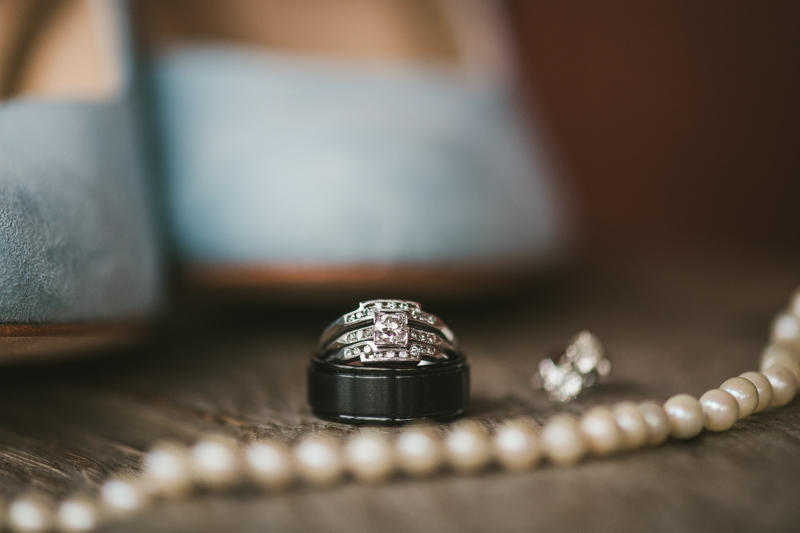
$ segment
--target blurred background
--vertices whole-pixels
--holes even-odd
[[[189,279],[248,290],[262,286],[359,286],[418,289],[445,284],[458,269],[464,283],[453,282],[454,293],[483,284],[478,267],[516,288],[516,276],[569,257],[573,225],[579,246],[571,248],[590,255],[680,248],[800,251],[800,225],[796,221],[800,196],[800,33],[795,29],[800,9],[795,2],[723,4],[605,2],[556,4],[518,0],[493,1],[411,0],[286,1],[140,0],[131,3],[134,27],[151,86],[152,143],[160,153],[159,191],[172,257]],[[56,70],[62,82],[76,82],[111,47],[107,41],[83,42],[91,31],[89,1],[41,0],[38,14],[23,2],[4,2],[8,32],[6,97],[43,95],[37,63],[68,65]],[[526,143],[523,115],[507,89],[507,26],[510,21],[512,47],[523,95],[532,117],[533,143]],[[419,224],[411,231],[402,217],[383,216],[379,224],[365,223],[364,210],[390,202]],[[26,13],[30,28],[8,15],[8,5]]]
[[[315,432],[343,438],[355,428],[324,423],[310,412],[305,373],[321,329],[362,297],[412,297],[438,286],[460,300],[419,299],[456,330],[472,365],[470,417],[489,426],[518,415],[544,423],[553,413],[631,400],[664,400],[679,391],[698,396],[728,378],[757,366],[774,318],[796,286],[800,269],[800,30],[800,2],[557,2],[505,0],[522,90],[540,144],[528,153],[519,107],[507,101],[502,50],[483,65],[486,80],[450,75],[492,55],[489,45],[467,61],[444,19],[481,0],[131,0],[147,77],[130,84],[129,96],[148,85],[150,94],[106,117],[103,107],[125,81],[97,90],[107,71],[74,67],[103,65],[104,39],[90,39],[91,12],[102,0],[43,0],[28,29],[1,10],[11,5],[28,12],[34,0],[0,0],[0,43],[18,40],[0,60],[2,109],[28,106],[53,143],[26,144],[28,160],[16,175],[22,189],[41,193],[70,214],[46,227],[56,249],[77,254],[42,253],[62,268],[97,256],[64,244],[72,234],[105,237],[107,258],[153,290],[153,302],[132,307],[139,290],[118,298],[116,288],[133,285],[107,275],[113,306],[87,305],[90,313],[52,316],[46,300],[31,328],[46,341],[81,334],[36,328],[52,323],[106,326],[120,317],[162,319],[144,344],[59,363],[8,368],[0,375],[0,491],[4,502],[34,489],[49,497],[94,493],[109,476],[138,471],[151,444],[168,439],[188,445],[210,430],[246,441],[271,437],[291,444]],[[242,492],[222,497],[207,493],[171,506],[155,506],[115,531],[494,531],[506,524],[557,530],[726,530],[797,529],[800,476],[800,402],[728,432],[571,469],[547,469],[517,476],[460,477],[445,475],[422,484],[409,481],[255,499]],[[88,131],[85,155],[99,185],[130,165],[128,185],[143,185],[132,118],[151,115],[150,144],[163,166],[159,184],[174,276],[162,285],[159,255],[152,253],[150,271],[110,244],[139,241],[156,250],[148,209],[141,208],[140,225],[85,223],[79,215],[97,210],[117,220],[92,180],[84,190],[59,176],[65,162],[81,158],[61,131]],[[614,361],[611,379],[567,407],[553,404],[529,383],[541,358],[559,353],[567,339],[586,327],[600,337]],[[91,128],[53,130],[42,95],[64,98],[63,88],[79,89],[79,113],[104,118]],[[204,281],[238,297],[264,287],[284,289],[294,308],[256,294],[256,305],[194,305]],[[27,330],[16,334],[17,318],[6,322],[5,335],[50,357],[62,344],[42,344]],[[537,278],[534,290],[522,290],[539,267],[565,248],[580,252],[560,255],[556,276]],[[98,272],[77,267],[76,297],[97,287]],[[0,312],[9,301],[38,304],[23,276],[12,299],[0,297]],[[171,305],[157,305],[175,286],[188,287]],[[115,43],[113,17],[100,18],[99,28]],[[322,288],[361,290],[325,301]],[[479,297],[511,293],[514,298],[478,306]],[[414,208],[415,227],[391,208]],[[13,140],[22,121],[0,121]],[[0,164],[19,156],[0,142]],[[118,187],[119,206],[133,204],[126,188]],[[54,66],[58,83],[33,66]],[[331,56],[367,61],[358,66],[329,60]],[[27,274],[30,256],[22,255],[16,273]],[[311,306],[290,291],[309,288]],[[570,248],[570,225],[573,214],[578,246]],[[128,56],[108,60],[124,73]],[[487,273],[471,269],[478,265],[502,268]],[[474,29],[490,18],[473,17]]]
[[[217,83],[237,61],[221,61],[199,45],[240,47],[269,57],[345,58],[379,62],[454,63],[453,38],[445,38],[442,7],[465,8],[456,2],[347,2],[328,14],[326,3],[248,2],[231,3],[140,0],[133,4],[143,39],[155,59],[157,88],[172,199],[170,210],[179,261],[200,285],[251,290],[265,286],[305,285],[314,287],[351,287],[370,279],[365,296],[402,278],[401,291],[445,285],[453,272],[386,273],[369,267],[448,264],[465,265],[445,245],[463,240],[469,257],[505,259],[513,247],[545,257],[552,244],[571,243],[562,233],[546,229],[559,218],[559,197],[524,190],[515,196],[530,204],[521,212],[504,215],[520,236],[501,253],[491,247],[509,226],[470,218],[465,225],[434,217],[413,239],[430,239],[423,252],[402,240],[403,228],[390,230],[396,241],[349,230],[359,223],[338,213],[358,210],[343,196],[330,202],[349,207],[326,211],[327,195],[356,190],[384,195],[411,175],[410,194],[395,202],[430,210],[425,193],[431,184],[450,178],[464,198],[453,204],[462,212],[478,207],[497,214],[509,203],[489,197],[493,178],[513,184],[515,170],[485,162],[502,158],[503,141],[485,142],[497,132],[514,132],[508,123],[494,131],[470,113],[449,115],[432,126],[422,105],[416,105],[408,132],[393,113],[406,102],[401,83],[388,90],[365,83],[364,101],[376,100],[374,130],[379,144],[402,152],[403,164],[386,164],[348,140],[363,135],[359,103],[341,113],[330,138],[316,135],[330,126],[315,117],[347,108],[333,90],[273,92],[272,79],[283,80],[280,69],[267,73],[254,86],[247,65],[229,86]],[[537,183],[552,178],[574,214],[578,253],[586,255],[689,254],[735,250],[735,258],[753,252],[795,256],[800,252],[800,224],[796,223],[800,193],[800,33],[796,28],[800,7],[789,1],[765,4],[590,2],[553,3],[506,0],[500,3],[510,24],[522,95],[534,119],[534,137],[545,140],[525,178]],[[324,177],[329,149],[351,166],[339,176]],[[456,295],[484,284],[467,274],[454,284]],[[427,157],[457,171],[425,176]],[[195,59],[170,54],[177,42],[198,49]],[[275,146],[276,133],[304,141]],[[292,220],[293,229],[269,234],[285,220]],[[466,130],[484,140],[458,138]],[[301,246],[284,248],[285,235]],[[464,186],[457,179],[477,168]],[[238,107],[241,97],[262,96]],[[552,177],[543,160],[556,163]],[[297,225],[321,214],[323,221]],[[251,207],[253,198],[272,203]],[[320,270],[303,270],[304,260]],[[473,100],[463,109],[479,109]],[[446,107],[437,100],[430,109]]]
[[[800,186],[800,36],[800,4],[789,1],[771,3],[735,2],[549,2],[507,1],[517,38],[527,95],[534,100],[558,150],[570,190],[577,203],[584,243],[596,251],[623,247],[649,248],[667,245],[768,247],[796,253],[800,248],[800,225],[797,221]]]
[[[800,68],[800,33],[795,29],[800,9],[795,2],[722,4],[606,2],[549,3],[505,0],[524,95],[549,159],[556,162],[555,181],[572,205],[580,251],[592,254],[681,248],[768,249],[793,254],[800,250],[800,224],[796,223],[800,184]],[[452,58],[452,50],[431,38],[442,30],[433,21],[431,3],[379,3],[396,15],[353,24],[382,22],[374,27],[409,39],[410,49],[382,51],[380,31],[357,33],[350,44],[326,34],[326,26],[350,25],[355,14],[371,12],[367,3],[331,25],[320,4],[310,3],[306,15],[279,2],[261,5],[238,2],[235,9],[211,2],[189,5],[143,1],[135,4],[148,42],[161,45],[173,38],[198,42],[207,40],[315,54],[321,52],[391,61]],[[190,242],[184,253],[191,259],[206,261],[205,250],[191,245],[198,222],[182,214],[180,201],[173,204],[180,241]],[[448,134],[431,133],[422,126],[397,145],[420,145],[434,152],[451,143],[464,149]],[[238,169],[250,197],[292,198],[292,190],[256,189],[257,179]],[[170,110],[181,105],[170,99],[169,74],[162,111],[167,118],[166,138],[175,137]],[[500,209],[475,184],[462,187],[491,211]],[[546,226],[547,214],[539,220],[508,214],[518,227]],[[273,222],[237,208],[235,218],[253,217],[251,226],[269,227]],[[307,105],[286,99],[286,115],[301,117]],[[281,115],[269,111],[262,122],[273,122],[275,131],[283,128]],[[267,138],[268,132],[233,124],[252,138]],[[501,156],[485,142],[485,152],[473,161],[487,161]],[[179,172],[170,180],[179,184],[200,178]],[[413,254],[398,244],[399,261],[416,260]],[[303,29],[296,35],[281,27],[282,18]],[[274,172],[256,160],[254,176]],[[207,104],[226,110],[222,94]],[[265,263],[274,265],[287,261],[275,253]],[[213,146],[231,146],[230,139],[221,135]],[[190,198],[193,190],[178,188],[177,198]],[[394,178],[389,170],[375,181],[390,183]],[[213,261],[227,253],[215,242]],[[329,227],[350,225],[346,219],[330,220]],[[355,153],[357,163],[370,162],[370,155]],[[415,163],[425,160],[422,152],[405,158]],[[447,252],[433,252],[435,260],[448,260]],[[190,229],[188,238],[181,236],[182,219]],[[194,208],[201,221],[209,220],[206,211]],[[235,249],[233,265],[246,259]],[[327,266],[333,255],[326,251],[321,264]],[[313,253],[322,252],[322,244],[310,244]],[[293,172],[301,179],[303,170],[292,163]],[[464,128],[489,134],[476,124]],[[175,151],[178,162],[192,157]],[[462,229],[457,239],[477,231]],[[544,211],[543,207],[531,204],[528,211]],[[349,260],[356,263],[366,258],[354,254]],[[323,156],[308,148],[311,160]],[[223,156],[194,167],[208,167]],[[165,72],[178,70],[166,62]],[[416,166],[409,174],[425,174]],[[345,124],[339,136],[350,135]],[[553,200],[543,193],[545,206]],[[343,233],[332,240],[346,241]],[[385,116],[382,128],[393,120]],[[243,199],[229,204],[243,206]]]

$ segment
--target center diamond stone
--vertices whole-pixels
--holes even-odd
[[[405,313],[381,313],[379,312],[375,314],[373,333],[373,341],[377,345],[407,346],[409,337],[408,318]]]

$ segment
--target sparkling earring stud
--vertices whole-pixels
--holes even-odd
[[[605,356],[605,350],[599,339],[593,334],[584,329],[574,337],[557,363],[549,358],[542,360],[539,365],[538,372],[532,377],[531,384],[536,389],[543,389],[548,392],[549,397],[552,401],[567,402],[577,397],[584,388],[589,388],[607,376],[611,369],[611,363]]]

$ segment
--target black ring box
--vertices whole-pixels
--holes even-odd
[[[455,359],[444,362],[421,366],[400,366],[390,367],[352,366],[332,363],[313,358],[308,370],[308,401],[315,415],[326,420],[355,424],[395,424],[423,418],[442,420],[453,418],[462,414],[469,403],[469,367],[464,357],[460,356]]]

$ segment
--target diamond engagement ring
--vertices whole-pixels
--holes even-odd
[[[322,334],[317,354],[321,360],[344,362],[348,364],[361,365],[392,363],[412,363],[423,365],[451,359],[460,355],[455,336],[449,328],[436,316],[423,312],[419,303],[410,301],[381,299],[361,302],[357,310],[345,314],[328,327]]]
[[[307,371],[308,401],[313,412],[321,418],[343,423],[365,423],[394,424],[420,419],[446,420],[461,415],[469,403],[470,373],[466,355],[459,349],[455,334],[437,317],[423,311],[417,302],[393,299],[377,299],[361,302],[356,310],[344,314],[324,331]]]

